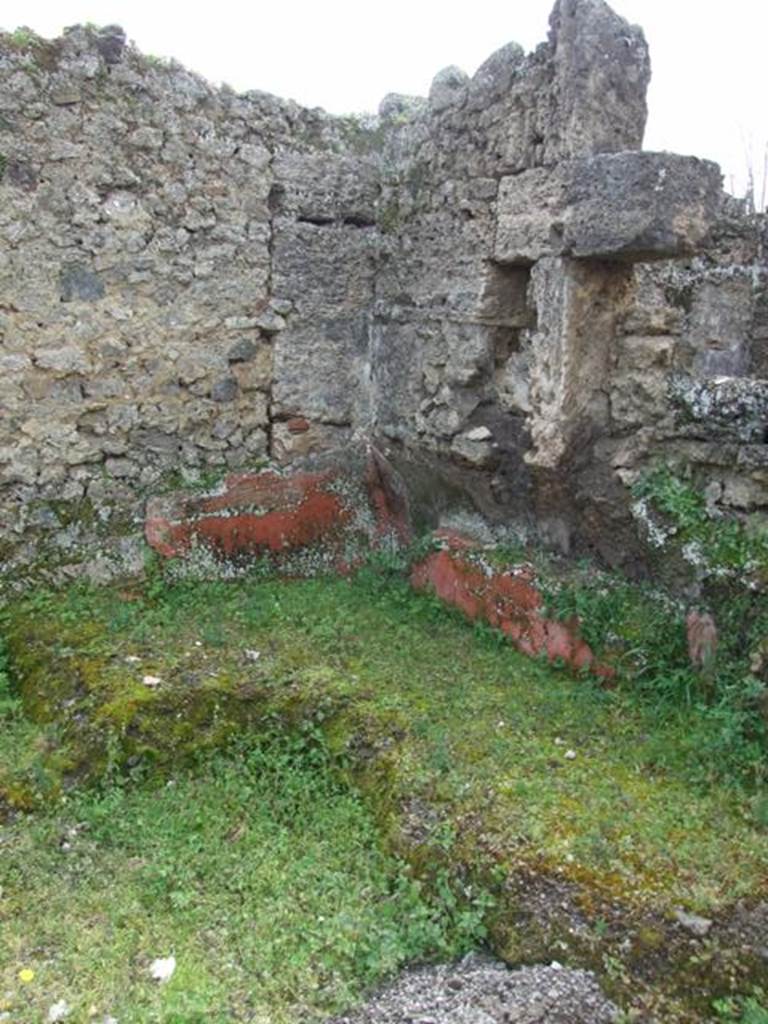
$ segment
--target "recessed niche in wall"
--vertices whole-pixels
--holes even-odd
[[[480,313],[483,320],[489,324],[519,329],[534,327],[536,322],[536,309],[529,301],[530,267],[502,264],[489,261],[486,266],[486,274],[482,296]]]
[[[486,269],[486,275],[481,302],[480,314],[483,322],[493,329],[493,343],[496,366],[505,363],[510,354],[519,349],[521,330],[536,327],[536,310],[529,298],[530,268],[489,262]]]

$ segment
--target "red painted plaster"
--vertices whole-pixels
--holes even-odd
[[[335,473],[299,473],[285,477],[270,471],[265,473],[230,475],[220,493],[204,496],[179,495],[156,499],[149,504],[145,528],[147,542],[164,557],[184,557],[200,542],[223,558],[285,553],[319,543],[332,553],[336,570],[344,576],[356,567],[345,555],[345,530],[352,525],[353,513],[330,485],[336,478]],[[512,566],[507,572],[494,570],[472,557],[477,544],[454,531],[440,530],[435,534],[444,547],[431,553],[412,569],[411,583],[418,590],[430,590],[474,621],[484,621],[503,632],[517,649],[528,655],[563,662],[575,670],[588,670],[607,681],[616,674],[611,666],[599,663],[581,636],[577,618],[562,622],[547,618],[531,565]],[[385,458],[372,450],[364,477],[376,524],[372,541],[386,537],[406,543],[411,537],[406,500]]]
[[[148,512],[145,528],[146,541],[159,553],[167,557],[182,557],[198,542],[202,542],[223,557],[271,552],[278,553],[301,548],[326,538],[337,538],[351,518],[351,511],[343,506],[341,498],[327,487],[334,478],[331,473],[300,474],[285,478],[269,471],[261,474],[243,474],[227,477],[222,493],[204,497],[172,499],[162,508],[156,506]]]
[[[414,567],[411,578],[412,584],[418,590],[430,590],[447,603],[457,607],[470,619],[484,621],[501,630],[518,650],[531,657],[543,656],[552,662],[561,661],[575,670],[589,670],[605,680],[614,677],[614,671],[610,666],[597,663],[592,651],[580,635],[579,621],[574,617],[564,622],[549,619],[543,613],[543,599],[535,584],[533,571],[529,566],[514,567],[504,572],[489,569],[473,560],[468,554],[476,545],[459,535],[440,530],[438,536],[446,546],[441,550],[432,553]]]
[[[233,474],[227,477],[219,493],[200,496],[179,494],[152,499],[148,504],[144,533],[148,542],[163,557],[184,557],[200,542],[223,558],[285,553],[319,543],[333,556],[340,574],[347,574],[356,566],[344,553],[355,516],[347,500],[331,486],[340,476],[332,471],[286,475],[266,471],[258,474]],[[371,543],[392,537],[402,544],[410,540],[407,504],[385,459],[373,450],[365,470],[365,491],[375,522]]]

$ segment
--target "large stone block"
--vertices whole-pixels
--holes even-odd
[[[352,226],[298,222],[281,217],[275,219],[273,230],[272,263],[272,283],[273,295],[292,300],[299,318],[314,322],[322,315],[338,316],[345,312],[366,308],[372,300],[374,287],[374,259],[376,252],[374,232]]]
[[[749,375],[750,363],[750,331],[752,320],[752,301],[753,283],[750,275],[721,277],[702,283],[693,296],[684,337],[692,352],[692,371],[695,376],[705,378],[722,376],[741,377]]]
[[[377,167],[371,160],[325,152],[315,153],[284,152],[275,157],[273,172],[274,180],[270,201],[275,212],[281,215],[295,216],[299,220],[318,225],[336,223],[359,227],[372,226],[376,220],[376,203],[379,192]]]
[[[695,158],[663,153],[622,152],[579,159],[550,168],[537,168],[503,178],[500,184],[494,257],[502,263],[527,265],[543,257],[560,255],[632,262],[671,258],[693,254],[705,245],[721,211],[721,172],[716,164]]]
[[[533,298],[539,312],[537,326],[531,337],[530,410],[529,422],[532,444],[525,460],[531,465],[553,470],[567,463],[586,440],[607,428],[609,411],[605,388],[608,380],[617,322],[627,301],[631,271],[628,267],[603,263],[594,265],[575,260],[542,259],[531,272]]]
[[[496,238],[494,256],[498,262],[527,265],[544,256],[558,255],[563,249],[562,225],[565,203],[565,183],[561,169],[556,168],[537,168],[503,178],[499,189]]]
[[[722,440],[735,440],[744,443],[764,443],[768,416],[768,380],[744,378],[718,377],[706,380],[698,380],[678,374],[669,381],[669,396],[679,412],[678,432],[682,436],[702,436]]]
[[[705,160],[665,153],[640,153],[629,152],[597,156],[572,162],[568,170],[564,240],[565,251],[576,257],[622,260],[628,262],[669,258],[693,254],[705,244],[719,214],[721,201],[721,174],[718,165]]]
[[[602,0],[557,0],[550,18],[550,42],[553,48],[552,62],[553,74],[552,92],[556,98],[545,150],[545,163],[590,154],[639,149],[642,143],[647,113],[646,92],[650,77],[650,63],[647,44],[641,28],[630,24]]]
[[[280,332],[274,343],[274,372],[273,391],[274,411],[281,415],[305,416],[321,422],[350,425],[366,400],[363,389],[368,363],[368,323],[364,315],[322,319]]]

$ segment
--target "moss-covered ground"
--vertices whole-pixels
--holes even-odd
[[[245,917],[231,931],[219,928],[218,889],[201,894],[199,878],[226,877],[228,856],[250,862],[257,850],[220,841],[224,828],[259,837],[260,802],[282,787],[280,777],[229,802],[217,796],[218,778],[238,779],[238,770],[204,767],[238,737],[286,732],[327,753],[326,771],[354,788],[339,793],[363,817],[351,847],[329,851],[330,863],[359,861],[363,874],[347,918],[354,937],[367,932],[366,913],[384,891],[414,902],[405,915],[431,921],[432,932],[391,939],[396,950],[427,956],[478,935],[478,912],[484,908],[493,948],[511,962],[551,959],[589,965],[634,1019],[712,1020],[712,1002],[760,983],[765,963],[734,934],[735,912],[768,897],[768,833],[755,809],[754,795],[702,764],[705,734],[719,726],[681,714],[654,715],[622,687],[610,691],[519,655],[490,630],[477,630],[398,580],[363,572],[355,579],[284,582],[253,578],[230,583],[149,583],[32,594],[4,612],[11,669],[26,716],[11,713],[0,749],[0,787],[9,817],[0,919],[7,959],[4,986],[15,999],[33,998],[15,974],[24,967],[68,981],[71,1000],[86,990],[135,991],[147,958],[177,949],[179,987],[160,990],[140,979],[131,1020],[208,1020],[230,990],[226,1020],[248,1019],[270,999],[288,1018],[331,1003],[317,997],[317,952],[279,953],[298,962],[289,1000],[252,980],[273,974],[275,959],[253,968],[238,944]],[[339,1002],[399,963],[383,938],[365,972],[356,952],[332,993]],[[247,918],[303,934],[301,907],[264,912],[262,890],[246,888],[241,905]],[[286,891],[325,889],[298,855],[282,872]],[[677,907],[714,920],[711,937],[696,940],[674,920]],[[195,830],[195,808],[227,807],[208,831]],[[89,826],[73,839],[74,855],[56,848],[55,837],[82,820]],[[202,858],[175,897],[174,864],[193,864],[193,851]],[[117,879],[123,910],[111,917],[108,877]],[[342,839],[348,829],[320,817],[316,830]],[[86,882],[66,900],[62,882],[73,873]],[[450,922],[431,914],[427,892]],[[425,883],[420,897],[408,888],[416,876]],[[88,783],[99,783],[96,795],[79,795]],[[275,839],[290,858],[292,841]],[[119,933],[115,956],[105,950]]]
[[[431,897],[401,863],[380,848],[373,820],[358,797],[336,780],[319,748],[273,739],[270,743],[249,744],[207,763],[204,772],[180,773],[160,786],[111,786],[99,792],[73,796],[59,812],[13,823],[4,833],[2,868],[0,1010],[15,1022],[46,1021],[52,1006],[67,1004],[71,1021],[114,1019],[129,1022],[275,1022],[313,1020],[356,1001],[362,990],[416,957],[457,955],[479,938],[480,910],[458,917],[442,902]],[[150,974],[154,959],[174,956],[177,968],[167,983],[159,985]]]

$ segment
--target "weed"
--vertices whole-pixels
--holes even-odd
[[[730,1024],[768,1024],[768,995],[762,988],[756,988],[751,995],[744,997],[734,997],[715,1000],[713,1006],[719,1019]]]
[[[4,46],[10,50],[25,54],[25,59],[20,63],[25,69],[34,73],[38,69],[42,68],[49,71],[54,70],[57,65],[59,56],[58,43],[44,40],[28,27],[21,27],[10,33],[0,33],[0,47]]]
[[[25,49],[37,44],[40,40],[36,33],[28,27],[24,26],[16,29],[6,37],[7,42],[15,49]]]
[[[372,550],[368,555],[365,566],[360,577],[365,579],[367,585],[375,587],[383,581],[385,585],[394,577],[406,577],[414,565],[438,547],[438,543],[430,532],[405,545],[393,541]]]
[[[172,66],[173,62],[172,58],[165,57],[149,53],[143,54],[143,57],[145,62],[151,67],[161,70],[167,70]]]
[[[178,490],[193,493],[208,493],[221,487],[225,478],[228,474],[228,470],[215,466],[194,470],[168,470],[152,487],[152,495],[171,493]],[[246,467],[254,472],[258,472],[264,468],[265,464],[264,460],[255,460],[252,466]]]
[[[679,478],[667,466],[661,465],[654,468],[639,480],[633,491],[635,498],[655,510],[661,518],[660,528],[666,539],[671,541],[689,563],[698,568],[703,576],[723,577],[746,573],[763,577],[768,573],[768,536],[765,532],[751,531],[738,519],[715,513],[708,508],[704,495],[689,483]]]
[[[8,668],[8,656],[5,641],[0,634],[0,724],[4,720],[20,714],[21,706],[18,697],[13,693]]]
[[[638,484],[634,495],[654,536],[696,566],[703,604],[712,611],[720,635],[712,673],[700,673],[691,665],[686,639],[686,604],[657,589],[585,566],[555,580],[544,566],[541,578],[549,613],[563,619],[577,617],[586,641],[600,657],[616,666],[623,689],[657,721],[688,723],[690,742],[684,743],[690,779],[706,783],[715,776],[760,787],[768,771],[768,598],[761,581],[768,580],[768,542],[764,534],[748,530],[743,523],[710,513],[703,495],[663,467],[655,469]],[[658,767],[679,759],[680,749],[664,750],[653,744],[652,760]]]
[[[1,869],[5,911],[0,925],[6,957],[0,976],[16,1021],[40,1020],[52,1001],[65,998],[78,1018],[94,1011],[140,1022],[161,1019],[246,1021],[263,1012],[270,1020],[313,1019],[350,1005],[363,990],[414,959],[458,956],[480,940],[488,899],[481,892],[463,893],[445,871],[427,887],[400,862],[381,851],[372,819],[359,800],[335,778],[326,749],[304,736],[294,740],[276,737],[245,742],[161,787],[108,785],[101,792],[71,796],[64,811],[9,828]],[[175,954],[178,970],[169,984],[158,988],[149,978],[148,965],[155,956]],[[21,991],[16,975],[22,965],[34,969],[40,984]]]

